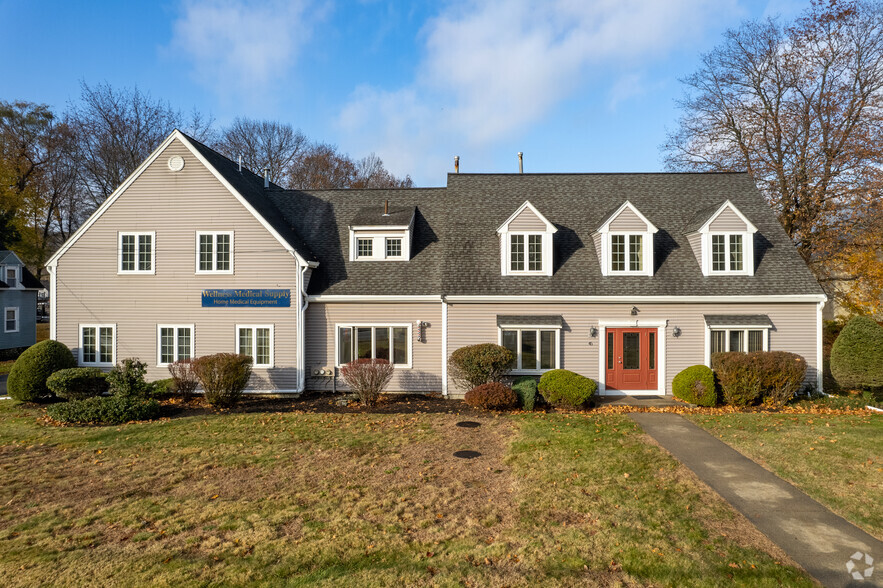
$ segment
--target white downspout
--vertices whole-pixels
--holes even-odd
[[[296,367],[298,375],[298,382],[295,392],[302,393],[305,387],[305,352],[304,348],[305,342],[305,332],[304,319],[306,306],[308,303],[304,294],[303,289],[304,274],[308,266],[304,265],[301,269],[299,265],[296,277],[297,300],[296,327]]]
[[[442,313],[442,344],[441,348],[442,352],[442,364],[441,368],[442,374],[442,394],[446,399],[448,396],[448,375],[447,360],[448,330],[448,304],[444,296],[441,297]]]

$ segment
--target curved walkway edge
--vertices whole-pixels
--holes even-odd
[[[883,586],[883,543],[832,512],[790,484],[765,469],[680,415],[669,413],[631,413],[630,417],[650,436],[721,496],[809,573],[826,587],[858,587]],[[869,509],[880,505],[868,504]]]

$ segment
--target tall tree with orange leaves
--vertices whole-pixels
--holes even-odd
[[[781,224],[826,290],[852,311],[879,313],[883,291],[883,258],[878,253],[883,247],[883,207],[880,200],[883,187],[883,4],[879,1],[851,0],[814,0],[810,7],[792,23],[783,24],[776,20],[746,22],[738,29],[726,31],[724,42],[702,57],[700,69],[683,80],[687,90],[679,105],[684,115],[664,146],[666,166],[673,171],[748,171],[779,216]]]

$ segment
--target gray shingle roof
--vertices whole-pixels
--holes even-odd
[[[819,286],[747,173],[549,174],[449,174],[447,188],[434,188],[301,191],[263,188],[263,180],[201,144],[192,142],[206,158],[304,258],[321,262],[310,280],[308,293],[335,295],[494,295],[661,296],[709,295],[713,296],[823,294]],[[684,229],[703,222],[727,198],[758,228],[754,246],[756,261],[755,275],[704,276],[686,238]],[[654,276],[602,276],[591,234],[627,199],[660,229],[654,236]],[[552,276],[501,276],[499,243],[496,229],[528,199],[558,230],[554,237],[554,271]],[[349,261],[349,226],[376,216],[387,199],[396,220],[415,214],[411,260],[401,262]]]
[[[497,315],[497,326],[513,326],[532,325],[539,326],[552,326],[563,327],[563,315]]]
[[[722,201],[697,211],[693,215],[684,226],[682,230],[684,234],[688,234],[693,233],[699,230],[724,203],[724,199]]]
[[[388,214],[384,214],[385,205],[379,206],[369,206],[361,208],[357,211],[355,217],[351,220],[350,224],[354,226],[407,226],[415,213],[415,207],[409,207],[389,208]]]
[[[710,327],[733,326],[766,326],[771,327],[773,325],[768,315],[704,315],[705,322]]]
[[[302,237],[295,231],[267,196],[268,192],[282,190],[279,186],[271,183],[269,189],[264,189],[264,179],[244,167],[240,172],[238,164],[189,136],[185,135],[190,142],[203,156],[233,187],[299,255],[308,261],[319,261]]]

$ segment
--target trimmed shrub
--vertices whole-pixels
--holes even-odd
[[[527,411],[533,411],[538,387],[536,379],[530,376],[524,376],[515,380],[512,389],[517,395],[520,405]]]
[[[192,368],[203,388],[206,400],[214,406],[227,407],[235,405],[241,397],[243,391],[247,385],[252,372],[252,358],[247,355],[228,353],[219,353],[198,358],[192,361]]]
[[[672,382],[672,391],[674,396],[684,401],[701,406],[711,407],[717,405],[718,394],[714,372],[705,365],[695,365],[685,369],[676,375]]]
[[[53,404],[47,408],[47,414],[54,420],[67,423],[86,424],[119,424],[131,421],[148,420],[158,417],[160,410],[160,404],[154,399],[146,399],[123,396],[110,396],[108,397],[96,397]]]
[[[883,387],[883,328],[872,319],[864,316],[855,316],[844,326],[832,347],[830,357],[830,364],[832,375],[840,386],[845,389],[873,389]]]
[[[542,374],[538,387],[539,392],[548,403],[555,405],[573,407],[577,407],[585,405],[597,391],[597,383],[593,380],[571,371],[562,369],[555,369]]]
[[[46,383],[48,388],[58,397],[69,400],[76,400],[94,397],[103,395],[109,388],[105,373],[98,368],[90,367],[86,368],[70,368],[57,371],[48,378]]]
[[[487,343],[463,347],[454,351],[448,360],[449,374],[453,382],[461,388],[469,390],[489,382],[500,382],[513,365],[516,359],[515,354],[510,350],[499,345]]]
[[[516,406],[518,402],[518,398],[515,392],[510,388],[499,382],[489,382],[469,390],[465,395],[464,402],[470,406],[477,408],[496,410],[507,409]]]
[[[69,348],[62,343],[52,340],[44,340],[30,347],[21,354],[12,367],[7,380],[7,392],[13,399],[24,402],[32,402],[51,398],[53,394],[46,384],[47,379],[58,370],[76,367],[76,362]]]
[[[761,395],[761,381],[759,372],[753,364],[750,354],[739,352],[724,352],[712,354],[712,365],[719,382],[725,403],[736,406],[748,406],[758,402]]]
[[[146,364],[140,361],[136,358],[126,358],[119,362],[107,375],[107,379],[111,395],[136,398],[144,398],[150,395],[150,387],[145,379],[146,368]]]
[[[169,371],[174,382],[173,391],[188,399],[195,391],[199,383],[199,381],[193,369],[192,360],[188,359],[174,362],[168,366]]]
[[[382,392],[391,379],[394,372],[394,365],[385,359],[377,359],[363,358],[345,364],[341,369],[341,375],[345,383],[358,397],[363,406],[369,407],[374,405]]]
[[[148,383],[148,396],[153,397],[162,397],[172,395],[175,391],[175,383],[173,378],[165,378]]]
[[[767,405],[781,407],[793,398],[802,387],[807,367],[806,361],[802,356],[792,353],[781,351],[755,352],[749,354],[750,359],[759,376],[762,401]]]

